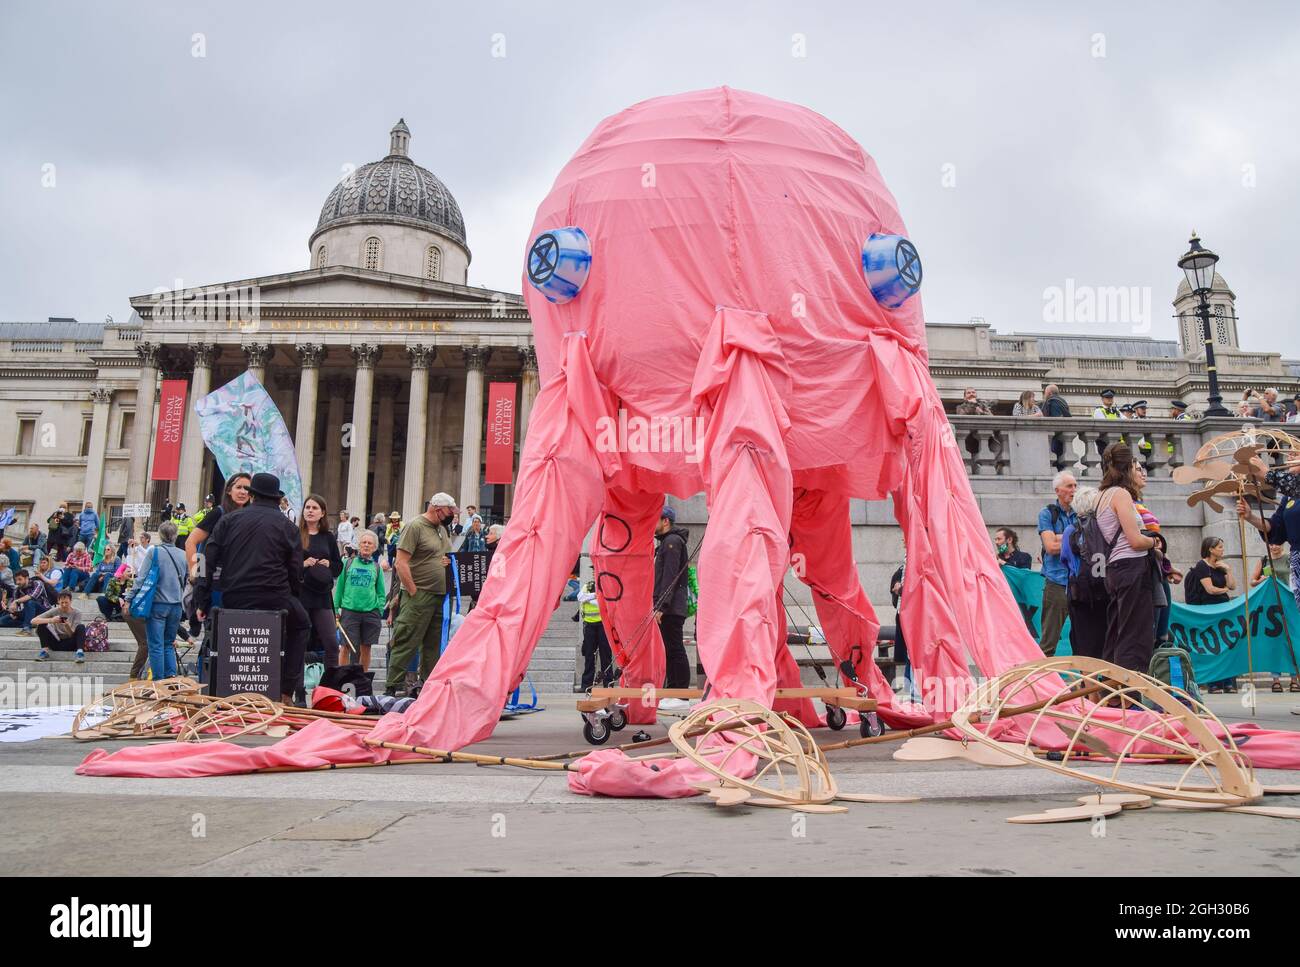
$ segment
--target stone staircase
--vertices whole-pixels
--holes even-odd
[[[40,648],[39,638],[19,635],[17,628],[0,628],[0,706],[12,704],[4,694],[4,690],[49,692],[52,697],[66,696],[66,701],[30,701],[29,704],[75,704],[87,701],[104,690],[126,682],[137,647],[134,638],[124,622],[109,622],[109,651],[96,653],[86,652],[84,663],[76,663],[72,652],[51,652],[49,660],[42,662],[35,660]],[[539,693],[566,693],[574,690],[580,675],[580,625],[570,619],[576,605],[567,601],[553,615],[531,659],[528,674]],[[382,682],[386,672],[389,628],[381,629],[380,644],[372,652],[371,669],[376,672],[376,680]],[[182,663],[197,664],[197,647],[187,650],[184,642],[179,642]],[[95,613],[94,602],[77,597],[75,604],[85,617]]]

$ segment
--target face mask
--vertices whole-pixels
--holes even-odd
[[[996,546],[999,553],[1005,553],[1008,551],[1009,545],[1005,544],[1000,544]]]

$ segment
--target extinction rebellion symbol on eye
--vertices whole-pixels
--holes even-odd
[[[867,282],[875,299],[880,305],[890,309],[898,308],[920,289],[922,282],[922,265],[916,246],[908,239],[900,235],[875,233],[869,236],[862,248],[862,264]]]
[[[918,253],[914,245],[908,239],[902,239],[899,243],[896,250],[896,262],[900,278],[905,285],[914,290],[920,288],[922,277],[922,268]]]
[[[554,234],[546,233],[537,237],[530,251],[529,256],[528,272],[530,280],[534,285],[544,285],[554,274],[558,265],[559,253],[559,244]]]
[[[585,232],[576,225],[545,230],[536,237],[529,249],[526,270],[530,284],[552,304],[565,304],[576,297],[588,278],[592,259],[591,241]]]

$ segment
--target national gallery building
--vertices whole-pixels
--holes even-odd
[[[265,385],[294,437],[305,493],[321,493],[333,513],[415,515],[432,492],[443,490],[501,520],[510,514],[511,486],[483,484],[486,387],[491,382],[517,383],[515,441],[520,446],[539,384],[530,321],[521,296],[466,285],[471,253],[461,209],[445,185],[410,157],[410,130],[401,121],[391,130],[387,156],[359,168],[329,192],[307,245],[307,267],[190,290],[135,296],[129,320],[94,324],[54,318],[41,322],[0,322],[0,510],[13,507],[18,517],[5,534],[18,536],[32,517],[42,524],[58,502],[91,500],[111,521],[125,503],[183,502],[193,512],[223,481],[201,437],[192,403],[248,369]],[[1208,382],[1194,298],[1183,281],[1172,302],[1180,323],[1179,341],[1132,336],[1000,334],[981,321],[928,327],[931,373],[951,410],[969,385],[1007,417],[1020,392],[1056,382],[1077,417],[1088,417],[1102,389],[1114,388],[1120,402],[1147,399],[1152,418],[1166,417],[1171,399],[1187,399],[1195,413],[1204,408]],[[1230,408],[1246,388],[1275,387],[1288,399],[1300,388],[1300,363],[1239,349],[1234,294],[1217,276],[1211,302],[1221,389]],[[188,385],[178,480],[151,480],[161,379],[184,379]]]

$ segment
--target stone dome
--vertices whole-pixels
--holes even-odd
[[[463,217],[456,200],[439,178],[426,169],[414,163],[407,152],[411,132],[402,119],[390,132],[390,153],[381,160],[363,165],[336,185],[326,199],[310,244],[325,230],[339,225],[369,223],[406,224],[433,230],[465,246],[466,238]]]

